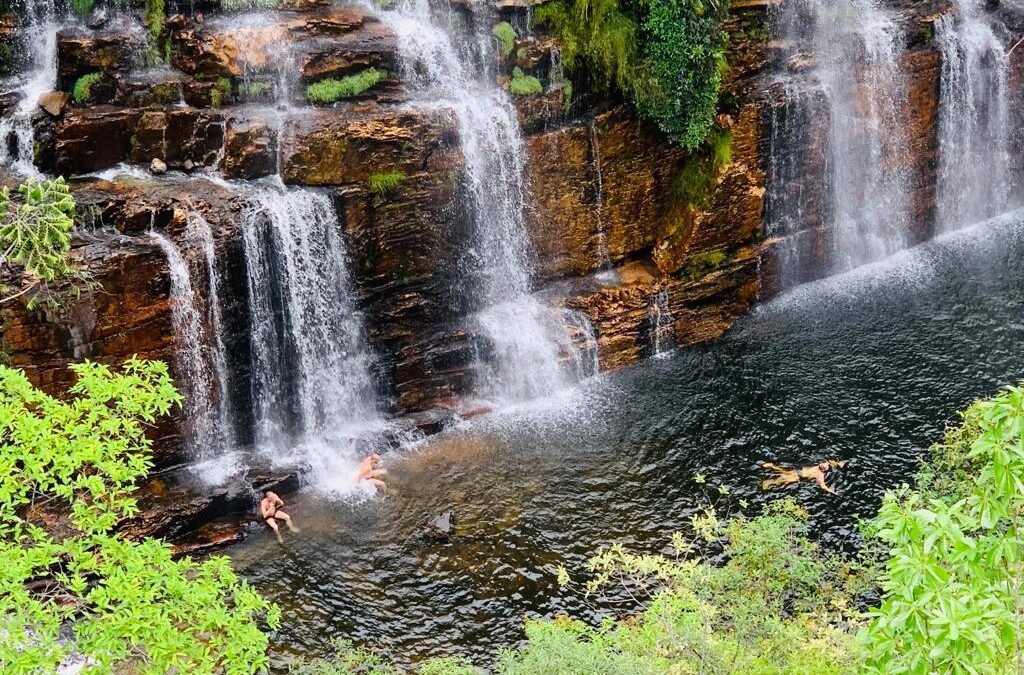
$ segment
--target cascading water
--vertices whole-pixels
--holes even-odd
[[[601,166],[600,141],[596,124],[592,121],[588,126],[588,137],[591,154],[591,160],[594,166],[596,189],[595,201],[596,205],[598,248],[599,269],[607,270],[612,266],[608,244],[608,234],[603,219],[603,211],[604,195],[603,178]]]
[[[272,452],[299,445],[301,459],[314,466],[336,451],[337,446],[380,419],[376,406],[376,392],[371,372],[373,357],[365,345],[362,318],[358,310],[347,268],[348,258],[339,230],[339,219],[329,196],[309,190],[289,190],[279,182],[249,192],[250,206],[244,218],[244,241],[247,264],[252,357],[252,390],[257,445]],[[334,470],[321,465],[323,478],[331,478]]]
[[[532,253],[524,216],[526,156],[515,108],[506,93],[494,84],[492,38],[479,19],[480,28],[459,40],[453,13],[443,22],[433,18],[428,0],[411,0],[382,14],[382,19],[398,34],[404,79],[411,84],[420,104],[453,109],[458,119],[474,224],[474,247],[466,263],[463,289],[478,312],[479,323],[494,350],[481,366],[480,394],[504,402],[543,396],[561,388],[581,373],[570,373],[579,359],[560,314],[532,297]]]
[[[936,40],[942,52],[939,143],[940,161],[937,191],[937,223],[940,231],[949,231],[975,223],[1002,212],[1007,204],[1010,155],[1009,147],[1010,135],[1008,92],[1009,59],[1005,46],[981,13],[981,0],[957,0],[958,16],[945,15],[936,22]]]
[[[648,311],[648,320],[650,335],[650,347],[653,355],[667,354],[670,349],[675,346],[674,319],[671,310],[667,290],[663,288],[651,298]]]
[[[11,166],[19,175],[32,176],[40,175],[34,164],[34,151],[35,143],[32,119],[40,96],[56,87],[57,79],[57,33],[60,28],[60,21],[54,0],[24,0],[21,17],[23,24],[19,46],[25,55],[26,71],[13,83],[21,98],[16,110],[9,116],[0,120],[0,166]]]
[[[898,160],[905,155],[907,144],[898,115],[906,99],[906,85],[899,67],[901,37],[895,21],[872,0],[804,0],[785,4],[781,11],[784,43],[790,47],[789,64],[808,59],[799,49],[811,44],[815,55],[806,80],[796,87],[802,100],[813,105],[814,98],[803,87],[821,90],[829,118],[826,158],[829,202],[822,213],[829,246],[825,273],[834,273],[888,256],[908,244],[910,230],[906,175]],[[768,227],[776,231],[802,219],[802,199],[793,200],[792,190],[781,192],[769,197],[770,214],[775,222]],[[786,110],[787,120],[799,121],[801,114]]]
[[[176,358],[178,380],[184,392],[185,419],[191,427],[188,439],[192,457],[200,460],[213,458],[221,455],[230,449],[230,426],[227,422],[225,399],[216,400],[215,387],[226,387],[223,346],[218,337],[213,340],[209,339],[201,312],[198,308],[189,265],[178,246],[162,233],[151,231],[150,236],[167,257],[171,289],[172,318],[179,343]],[[190,220],[190,230],[207,222],[195,213],[199,220]],[[217,304],[216,298],[210,297],[211,307]]]

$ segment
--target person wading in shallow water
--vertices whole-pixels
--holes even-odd
[[[278,525],[276,521],[280,520],[284,521],[291,532],[295,533],[301,531],[292,522],[291,517],[286,513],[280,509],[284,504],[283,500],[275,493],[271,491],[267,491],[260,503],[260,511],[265,523],[272,529],[279,542],[283,544],[283,540],[280,533]]]
[[[762,481],[762,489],[765,490],[798,482],[802,479],[814,480],[820,489],[834,495],[838,494],[825,483],[825,476],[828,471],[835,468],[841,468],[846,465],[846,460],[825,460],[816,465],[799,469],[786,468],[780,467],[770,462],[763,462],[762,466],[776,472],[778,477]]]
[[[356,479],[357,483],[365,481],[373,485],[381,490],[386,490],[386,484],[380,479],[387,475],[387,470],[383,469],[378,469],[377,466],[381,462],[381,458],[378,454],[374,453],[364,459],[361,464]]]

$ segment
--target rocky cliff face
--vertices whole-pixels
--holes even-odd
[[[459,261],[470,253],[465,174],[456,123],[449,109],[413,106],[398,71],[397,37],[368,9],[303,3],[249,17],[185,7],[165,23],[170,65],[153,69],[139,61],[146,36],[137,18],[62,31],[58,38],[58,87],[69,92],[88,74],[100,74],[84,97],[34,117],[35,163],[44,171],[75,177],[125,164],[147,168],[156,159],[179,176],[114,182],[83,178],[74,181],[82,225],[74,256],[91,271],[97,286],[56,310],[1,307],[3,352],[50,391],[66,386],[66,363],[87,357],[116,363],[132,354],[174,361],[177,345],[172,325],[167,261],[144,232],[151,227],[171,235],[200,273],[202,258],[182,232],[188,210],[200,210],[211,225],[232,299],[224,309],[233,371],[245,374],[249,366],[244,254],[241,237],[244,190],[202,179],[200,171],[244,182],[278,175],[286,184],[328,191],[335,200],[367,329],[392,413],[456,408],[473,383],[473,363],[488,347],[456,290]],[[603,370],[627,366],[670,344],[689,345],[718,337],[757,300],[776,292],[780,245],[813,262],[826,250],[828,110],[810,96],[781,87],[774,74],[808,67],[800,60],[782,63],[785,45],[769,40],[773,0],[732,0],[728,79],[716,125],[731,141],[731,160],[713,175],[700,203],[687,202],[673,185],[692,158],[620,104],[573,108],[569,93],[550,77],[554,40],[544,35],[520,39],[500,67],[505,82],[514,65],[538,76],[546,86],[540,95],[515,97],[529,158],[527,220],[535,255],[536,293],[547,303],[581,312],[593,329],[599,362]],[[930,237],[934,222],[940,56],[929,31],[948,3],[895,1],[908,44],[900,65],[910,87],[900,113],[911,145],[905,155],[891,159],[905,169],[917,242]],[[333,104],[307,105],[305,86],[364,73],[370,68],[384,72],[373,85]],[[802,203],[801,217],[765,241],[765,223],[778,203]],[[0,16],[0,43],[11,44],[19,32],[17,17]],[[525,7],[502,6],[494,18],[524,25]],[[375,189],[372,178],[383,171],[402,176],[387,190]],[[1014,78],[1021,79],[1024,49],[1014,55]],[[0,115],[16,103],[17,96],[0,95]],[[801,144],[787,143],[787,130],[799,128]],[[0,58],[0,72],[19,67]],[[174,462],[173,442],[161,461]]]
[[[311,2],[294,10],[264,13],[252,21],[214,12],[173,15],[166,24],[171,68],[156,70],[139,65],[145,36],[133,18],[95,28],[65,29],[58,35],[59,87],[69,92],[83,75],[102,73],[87,95],[53,114],[36,115],[36,163],[47,172],[73,177],[126,164],[148,167],[154,159],[184,174],[214,171],[229,179],[252,180],[279,173],[285,183],[333,191],[380,372],[397,413],[456,405],[471,386],[473,363],[485,346],[456,291],[456,268],[469,247],[463,165],[456,124],[448,110],[409,107],[397,70],[397,37],[369,11],[359,8],[327,8]],[[516,99],[529,153],[528,223],[536,255],[538,291],[551,303],[581,311],[594,326],[602,368],[617,368],[639,360],[653,350],[652,307],[656,297],[667,297],[673,342],[687,344],[719,336],[757,296],[756,264],[764,191],[761,104],[752,94],[767,62],[763,43],[744,32],[766,22],[764,3],[746,3],[730,26],[742,67],[733,69],[728,109],[720,121],[734,137],[734,161],[715,179],[706,208],[687,207],[671,197],[673,179],[690,158],[623,106],[592,110],[569,109],[562,87]],[[98,286],[57,311],[5,306],[3,348],[15,364],[27,367],[35,380],[54,391],[64,385],[66,363],[84,357],[116,362],[132,354],[173,361],[176,348],[172,326],[167,263],[143,231],[151,226],[172,236],[200,271],[200,256],[180,234],[187,209],[201,209],[216,234],[218,256],[234,267],[235,305],[224,310],[234,328],[236,369],[246,372],[244,264],[239,222],[240,195],[201,179],[183,177],[130,184],[77,180],[82,226],[76,257],[91,269]],[[357,74],[369,67],[388,71],[379,83],[356,96],[314,109],[303,106],[306,84]],[[502,70],[517,65],[546,79],[553,40],[522,38]],[[297,64],[287,95],[297,107],[284,113],[270,107],[282,63]],[[400,184],[385,194],[371,190],[370,176],[381,171],[401,172]],[[503,18],[520,22],[523,9],[507,8]]]

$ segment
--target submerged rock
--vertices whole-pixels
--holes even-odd
[[[423,534],[428,539],[436,541],[448,541],[454,533],[454,526],[453,513],[449,510],[438,515],[431,519],[425,528]]]
[[[167,164],[161,160],[157,158],[153,158],[153,160],[151,161],[149,169],[152,174],[156,175],[160,175],[166,173],[168,169]]]

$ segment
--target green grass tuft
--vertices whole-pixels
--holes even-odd
[[[97,83],[103,79],[104,75],[102,72],[93,72],[80,77],[76,82],[73,88],[73,98],[75,103],[79,105],[87,103],[90,99],[92,87]]]
[[[391,171],[375,172],[368,177],[368,184],[371,191],[377,198],[383,198],[394,192],[401,183],[406,179],[406,175],[403,171]]]
[[[706,205],[710,195],[710,188],[719,171],[732,162],[732,137],[730,133],[713,130],[708,136],[704,145],[687,162],[674,178],[670,191],[670,199],[677,204],[687,204],[698,207]]]
[[[306,92],[307,100],[312,103],[325,104],[333,103],[339,100],[360,95],[375,86],[387,76],[387,71],[375,68],[368,68],[355,74],[338,79],[328,79],[309,85]]]
[[[259,81],[252,81],[250,82],[243,82],[238,85],[238,93],[241,98],[250,99],[257,98],[269,93],[273,89],[270,83]]]

